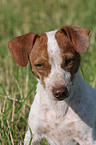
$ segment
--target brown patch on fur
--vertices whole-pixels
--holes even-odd
[[[35,42],[35,43],[30,54],[30,56],[29,56],[32,68],[32,70],[35,76],[40,79],[43,84],[44,84],[44,77],[48,76],[49,72],[50,74],[51,65],[49,63],[49,59],[47,49],[47,37],[45,33],[41,33],[43,34],[39,34],[36,39]]]
[[[71,130],[66,130],[66,134],[69,136],[73,135],[72,134]]]
[[[55,134],[54,133],[50,134],[54,137],[55,137]]]
[[[50,128],[50,125],[48,123],[47,128]]]
[[[72,45],[72,44],[69,40],[65,33],[60,29],[59,32],[58,30],[55,36],[61,51],[62,61],[61,67],[65,70],[65,71],[70,72],[70,73],[73,79],[74,74],[78,71],[78,70],[80,63],[80,54],[77,52],[75,50]],[[68,62],[69,60],[69,64]]]
[[[74,122],[72,122],[68,124],[67,127],[70,128],[74,127]]]
[[[72,135],[72,131],[70,130],[65,130],[63,131],[62,131],[65,136],[71,136]]]

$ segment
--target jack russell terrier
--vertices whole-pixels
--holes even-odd
[[[76,26],[65,26],[57,30],[40,34],[30,33],[16,38],[9,42],[9,48],[12,55],[15,61],[21,66],[26,66],[29,60],[32,67],[32,71],[36,77],[38,81],[36,93],[29,115],[28,126],[29,124],[28,130],[25,135],[24,144],[27,145],[32,144],[30,145],[40,144],[42,138],[46,138],[50,145],[78,145],[76,144],[85,145],[96,145],[96,91],[92,87],[88,85],[82,77],[79,70],[80,62],[80,53],[86,52],[89,46],[89,30]]]

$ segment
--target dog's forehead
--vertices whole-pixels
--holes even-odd
[[[54,30],[56,31],[46,32],[47,38],[47,49],[49,58],[49,62],[50,64],[59,65],[62,63],[62,57],[61,59],[60,49],[57,41],[55,37],[57,32],[58,32],[58,30]]]
[[[51,52],[55,52],[56,51],[57,43],[55,38],[56,32],[59,30],[54,30],[56,31],[46,32],[47,38],[47,43],[48,51],[50,49]]]

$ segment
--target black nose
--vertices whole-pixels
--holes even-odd
[[[54,97],[58,99],[59,100],[63,100],[68,97],[68,91],[66,87],[56,87],[58,88],[53,88],[53,93]]]

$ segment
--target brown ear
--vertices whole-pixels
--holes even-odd
[[[14,39],[8,43],[8,46],[13,57],[16,62],[21,66],[26,66],[28,62],[28,58],[30,53],[35,39],[37,35],[33,33],[29,33],[27,34],[26,34],[22,36],[18,37]]]
[[[86,52],[86,51],[89,47],[89,33],[90,31],[84,28],[77,26],[65,26],[61,28],[64,32],[65,30],[65,32],[67,36],[70,40],[71,41],[74,48],[77,52],[82,53]]]

